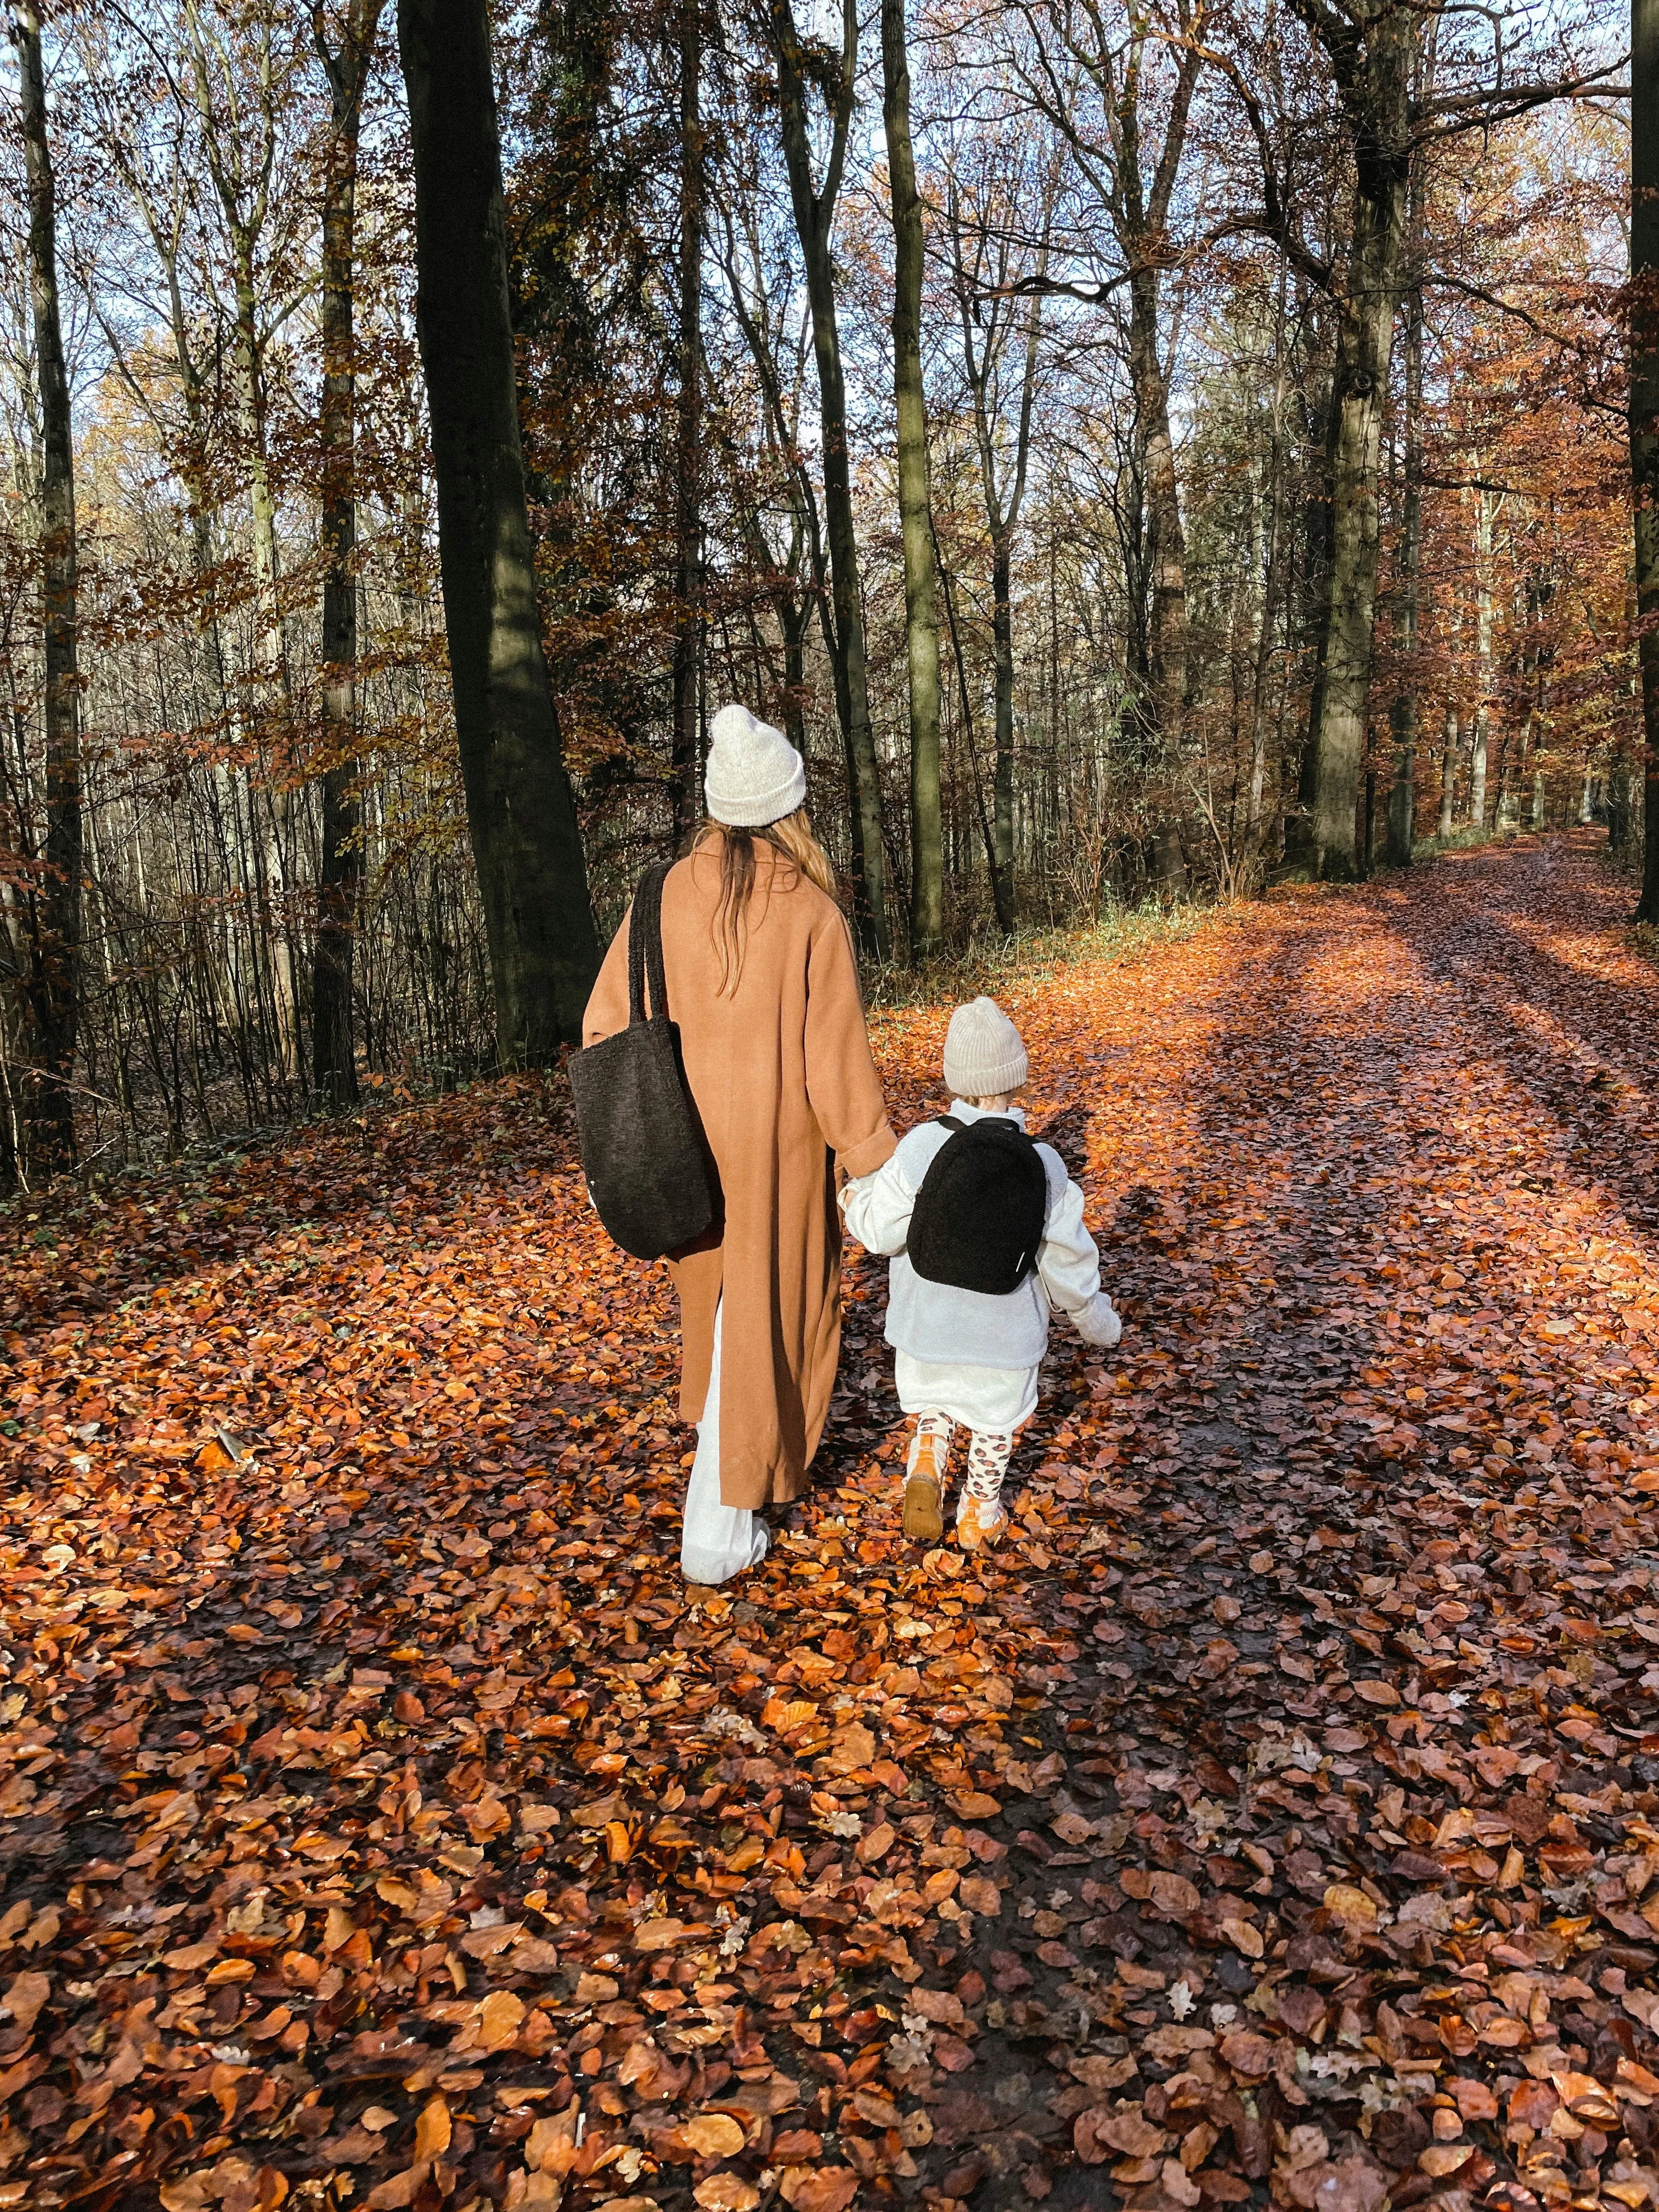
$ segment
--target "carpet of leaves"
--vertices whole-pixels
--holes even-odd
[[[898,1425],[873,1267],[853,1269],[842,1384],[817,1486],[742,1585],[693,1604],[675,1564],[688,1436],[671,1418],[676,1346],[663,1279],[609,1250],[586,1213],[562,1094],[526,1081],[20,1207],[0,1296],[6,1351],[0,1789],[0,2206],[273,2212],[276,2206],[592,2208],[1124,2205],[1132,2212],[1270,2203],[1289,2212],[1659,2205],[1659,1622],[1656,976],[1629,951],[1596,852],[1580,838],[1462,856],[1357,893],[1282,893],[1123,965],[1064,969],[1019,1005],[1045,1120],[1084,1168],[1127,1335],[1107,1358],[1056,1332],[1042,1410],[1016,1459],[1015,1531],[991,1560],[906,1547],[897,1528]],[[944,1009],[885,1018],[878,1043],[901,1123],[931,1107]]]

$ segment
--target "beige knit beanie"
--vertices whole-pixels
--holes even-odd
[[[1023,1087],[1028,1077],[1028,1056],[1015,1025],[990,997],[981,996],[954,1011],[949,1024],[944,1054],[944,1073],[947,1085],[957,1097],[975,1098],[1010,1094]]]
[[[807,793],[805,767],[800,755],[780,730],[758,720],[742,704],[724,706],[713,718],[705,782],[706,809],[714,820],[732,827],[763,828],[791,814],[805,804]]]

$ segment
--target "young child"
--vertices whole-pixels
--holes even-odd
[[[895,1348],[896,1386],[902,1407],[916,1423],[908,1455],[903,1520],[906,1535],[936,1544],[943,1534],[940,1495],[953,1427],[959,1422],[970,1431],[967,1474],[956,1514],[959,1542],[969,1551],[995,1542],[1008,1527],[1000,1493],[1017,1431],[1034,1412],[1051,1306],[1064,1309],[1087,1344],[1109,1348],[1120,1340],[1122,1322],[1100,1285],[1098,1251],[1083,1224],[1084,1195],[1051,1146],[1034,1147],[1047,1179],[1046,1220],[1033,1267],[1012,1292],[997,1295],[922,1279],[906,1251],[916,1199],[928,1169],[954,1133],[935,1120],[910,1131],[880,1170],[845,1186],[841,1200],[848,1231],[870,1251],[891,1256],[885,1340]],[[1024,1129],[1024,1115],[1015,1102],[1028,1079],[1028,1057],[1013,1023],[990,999],[981,996],[952,1013],[944,1053],[944,1074],[953,1097],[951,1117],[963,1125],[998,1115]]]

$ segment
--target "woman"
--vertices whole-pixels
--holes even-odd
[[[860,1177],[878,1169],[896,1149],[868,1043],[854,954],[828,860],[809,828],[804,763],[782,733],[733,704],[714,716],[705,785],[708,823],[664,884],[661,921],[669,1014],[680,1028],[685,1075],[719,1173],[724,1212],[702,1240],[668,1262],[679,1296],[683,1332],[682,1417],[698,1425],[698,1442],[688,1493],[681,1565],[689,1582],[717,1584],[762,1560],[769,1538],[757,1509],[799,1495],[827,1414],[839,1353],[840,1241],[833,1169]],[[592,1045],[628,1024],[627,921],[606,956],[585,1015],[584,1045]]]

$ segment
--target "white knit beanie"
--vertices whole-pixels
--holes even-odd
[[[967,1099],[1011,1094],[1024,1086],[1028,1076],[1028,1056],[1015,1025],[990,997],[981,996],[954,1011],[949,1024],[944,1054],[944,1076],[954,1095]]]
[[[803,758],[781,731],[757,720],[744,706],[734,703],[722,708],[713,718],[705,785],[707,810],[713,820],[734,827],[763,829],[804,806],[808,793]]]

